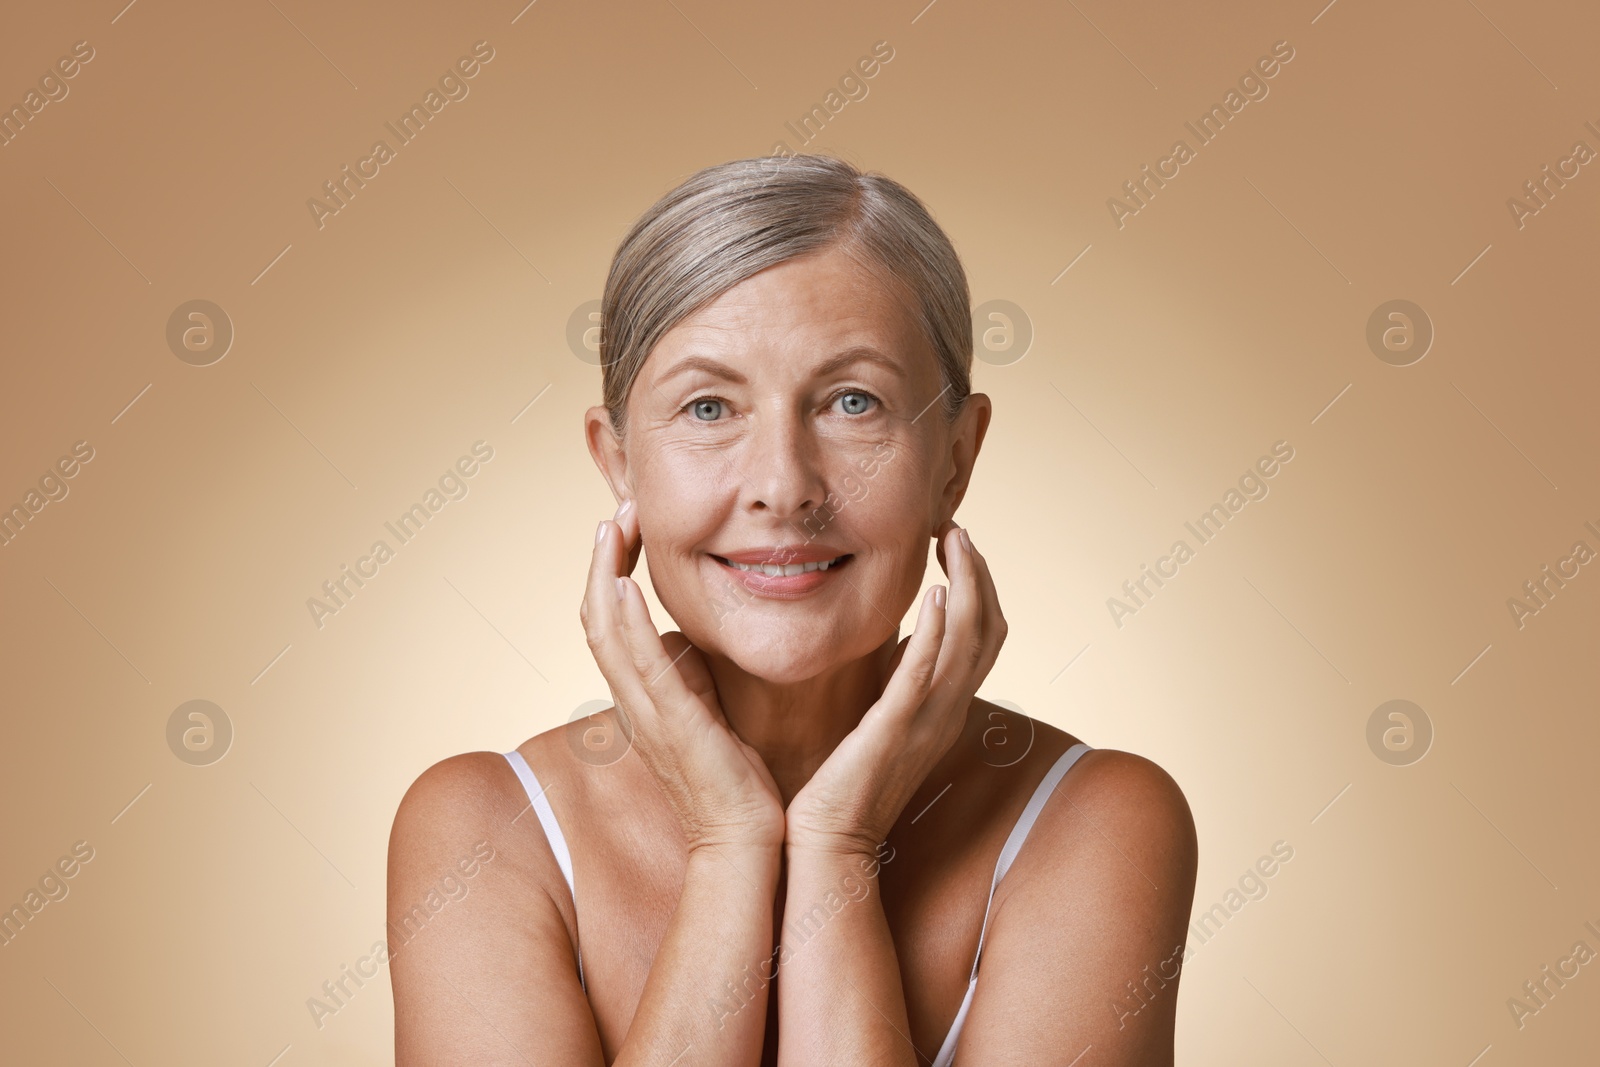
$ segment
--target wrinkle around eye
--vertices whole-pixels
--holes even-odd
[[[728,464],[729,451],[724,443],[715,441],[683,438],[660,442],[652,444],[660,457],[707,457],[714,460],[719,471]]]

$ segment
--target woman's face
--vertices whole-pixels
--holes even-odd
[[[644,557],[658,597],[691,643],[772,682],[793,683],[869,653],[892,635],[921,586],[931,537],[959,504],[988,418],[988,398],[974,393],[954,427],[944,421],[938,362],[914,318],[895,293],[839,246],[765,269],[732,289],[668,332],[648,356],[629,392],[624,444],[612,438],[603,406],[589,411],[590,445],[618,496],[636,501]],[[732,563],[795,567],[823,561],[832,565],[795,575],[739,570]]]

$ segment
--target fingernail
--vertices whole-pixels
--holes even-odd
[[[616,597],[619,602],[624,598],[625,592],[624,578],[618,577],[615,582],[616,590]]]
[[[935,586],[933,593],[933,598],[937,608],[944,609],[946,600],[945,587],[941,586]]]
[[[601,520],[597,527],[596,540],[596,544],[598,544],[604,539],[606,526],[605,524],[605,520]]]
[[[624,515],[630,510],[633,505],[633,500],[630,498],[621,503],[616,512],[616,518],[619,523]]]
[[[962,528],[960,535],[964,547],[969,553],[972,548],[969,534],[966,528]]]

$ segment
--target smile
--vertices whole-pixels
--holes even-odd
[[[849,553],[830,560],[814,562],[783,564],[748,564],[731,561],[719,556],[712,556],[721,564],[740,571],[758,573],[771,577],[793,576],[816,571],[824,571],[841,564],[852,557]]]

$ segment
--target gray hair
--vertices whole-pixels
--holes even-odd
[[[908,189],[884,175],[861,171],[843,160],[816,153],[783,157],[753,157],[703,168],[660,199],[637,220],[615,251],[602,296],[600,342],[603,400],[617,435],[624,435],[627,396],[650,352],[667,332],[706,304],[765,268],[838,244],[881,273],[907,298],[938,361],[942,379],[942,410],[947,422],[956,418],[970,392],[973,345],[969,290],[964,269],[949,239],[921,202]]]

